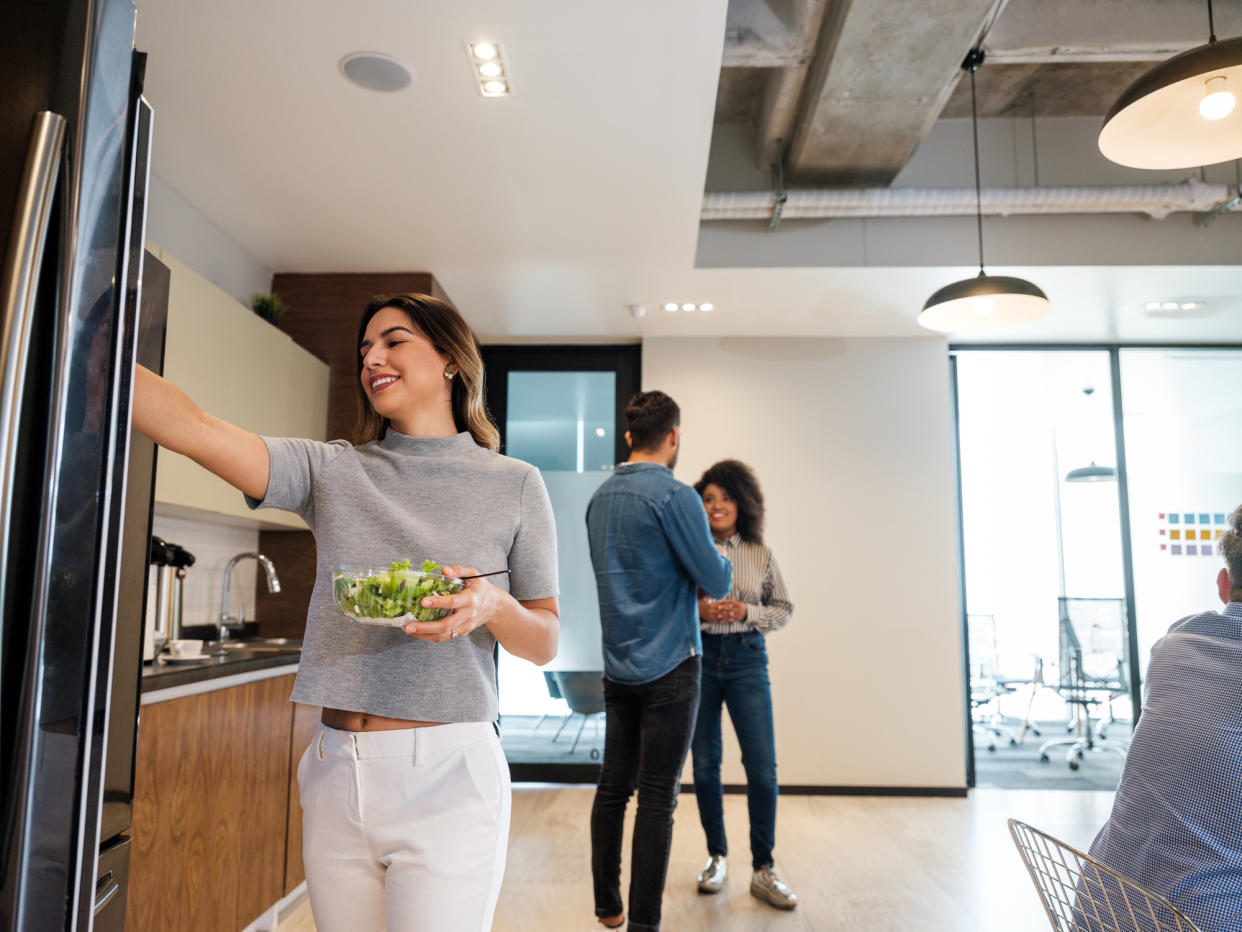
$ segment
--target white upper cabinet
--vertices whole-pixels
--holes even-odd
[[[163,374],[209,413],[260,435],[325,439],[330,367],[299,345],[288,336],[166,252],[149,245],[151,252],[171,269],[171,276]],[[187,458],[163,449],[159,450],[154,498],[161,512],[209,520],[213,514],[235,524],[238,519],[257,527],[306,529],[300,517],[270,508],[252,513],[246,506],[241,493]]]

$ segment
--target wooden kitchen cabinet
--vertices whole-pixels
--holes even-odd
[[[257,434],[325,439],[330,367],[284,333],[163,250],[153,246],[150,251],[171,269],[165,351],[164,374],[206,411]],[[161,450],[157,466],[155,500],[173,515],[178,508],[212,512],[234,518],[244,518],[258,526],[305,529],[305,524],[294,514],[269,509],[257,514],[248,509],[238,491],[184,456]]]
[[[290,808],[290,754],[294,717],[289,697],[294,676],[286,675],[142,706],[136,761],[132,851],[126,929],[135,932],[238,932],[285,896],[287,824]]]
[[[288,807],[284,888],[284,894],[288,895],[305,880],[305,871],[302,853],[302,813],[297,782],[297,769],[303,753],[312,739],[320,721],[322,708],[295,703],[294,707],[290,753]]]

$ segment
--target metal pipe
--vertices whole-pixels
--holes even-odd
[[[979,204],[983,214],[998,216],[1048,214],[1089,214],[1138,213],[1160,220],[1174,212],[1205,212],[1229,201],[1235,195],[1230,184],[1205,184],[1194,177],[1180,184],[1137,186],[1077,186],[990,188],[980,191]],[[976,191],[972,188],[838,188],[830,189],[786,189],[782,219],[820,219],[854,217],[966,216],[976,213]],[[702,221],[738,219],[770,219],[775,205],[772,191],[747,192],[708,192],[704,197],[701,213]]]

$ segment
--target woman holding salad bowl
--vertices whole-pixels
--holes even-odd
[[[240,490],[252,508],[277,507],[302,515],[316,537],[318,567],[292,700],[323,707],[322,723],[297,768],[304,822],[304,856],[312,911],[319,931],[489,929],[505,864],[510,808],[509,771],[497,738],[494,645],[541,665],[555,656],[559,626],[555,534],[550,504],[537,468],[497,454],[499,437],[483,406],[483,366],[475,336],[455,309],[426,295],[403,294],[377,298],[363,310],[357,334],[359,419],[354,443],[258,436],[205,413],[174,385],[139,366],[135,382],[134,425],[157,444],[188,456]],[[404,568],[427,557],[443,562],[442,577],[462,580],[460,591],[421,596],[418,608],[450,611],[437,621],[422,611],[392,612],[385,625],[338,609],[332,574],[339,565]],[[405,591],[403,579],[389,594]]]

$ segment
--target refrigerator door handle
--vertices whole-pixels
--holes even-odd
[[[12,514],[21,404],[29,353],[29,346],[39,278],[66,129],[65,118],[48,110],[36,114],[15,207],[13,224],[0,282],[0,381],[0,604],[4,604],[4,587],[8,572],[9,531]]]
[[[113,872],[109,871],[97,882],[93,913],[96,917],[121,890],[119,883],[115,878]]]

